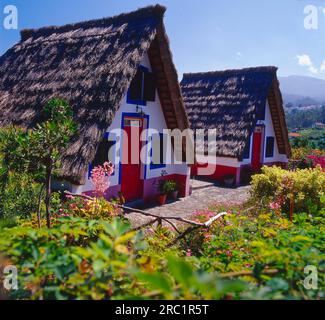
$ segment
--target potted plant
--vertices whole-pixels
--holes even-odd
[[[171,195],[172,199],[176,200],[178,197],[178,186],[176,181],[172,180],[169,180],[165,182],[164,188],[166,193],[170,195]]]
[[[158,191],[159,193],[157,197],[158,203],[161,206],[165,204],[167,199],[167,194],[165,186],[166,182],[165,180],[159,180],[158,185]]]
[[[232,174],[227,174],[229,175],[225,175],[223,178],[224,183],[226,187],[233,187],[235,183],[235,176]]]

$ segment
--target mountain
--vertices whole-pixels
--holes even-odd
[[[285,104],[291,103],[297,106],[300,105],[306,106],[309,105],[314,105],[325,104],[325,80],[304,76],[290,76],[286,77],[279,77],[279,79],[283,97]]]

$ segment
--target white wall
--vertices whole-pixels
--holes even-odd
[[[242,162],[239,162],[237,158],[221,157],[209,156],[197,155],[197,161],[200,163],[208,163],[213,165],[217,165],[235,167],[240,167],[241,163]]]
[[[147,101],[147,106],[140,106],[144,113],[149,116],[149,128],[154,129],[160,132],[167,128],[166,123],[157,91],[156,92],[156,102],[151,102]],[[147,155],[146,176],[146,180],[160,176],[162,169],[166,171],[168,175],[173,174],[179,174],[188,175],[188,167],[185,163],[177,165],[166,165],[165,168],[150,170],[150,158],[149,154],[151,142],[150,142],[150,138],[146,141],[149,141],[145,150]],[[127,96],[126,93],[122,100],[120,108],[116,114],[107,132],[114,132],[114,129],[120,129],[123,115],[123,113],[137,113],[136,105],[130,104],[127,103]],[[80,193],[83,192],[91,191],[93,188],[87,172],[86,177],[86,184],[82,186],[74,186],[74,192]],[[119,166],[116,166],[115,173],[110,179],[110,185],[114,186],[119,184]],[[147,54],[140,65],[147,67],[151,71],[150,61]],[[118,150],[117,144],[115,145],[117,158],[121,157],[121,150]],[[116,138],[115,134],[110,134],[109,139],[115,140]],[[167,153],[171,153],[171,147],[168,147]],[[142,172],[142,176],[144,176],[144,172]]]
[[[282,162],[288,162],[288,159],[286,155],[282,154],[279,153],[277,142],[274,129],[269,106],[268,102],[266,106],[265,125],[265,134],[264,147],[265,145],[266,147],[266,141],[267,137],[274,137],[275,141],[274,152],[274,156],[270,158],[266,158],[265,155],[265,146],[264,148],[263,155],[263,163]]]

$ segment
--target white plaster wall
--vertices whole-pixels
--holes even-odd
[[[146,138],[143,134],[142,138],[148,141],[147,147],[144,148],[146,155],[148,165],[146,165],[146,173],[142,172],[142,177],[146,174],[146,180],[158,177],[161,175],[162,170],[166,171],[168,175],[173,174],[180,174],[185,175],[189,174],[189,168],[185,163],[176,165],[166,165],[165,168],[150,170],[150,148],[151,142],[150,133]],[[147,106],[140,106],[144,113],[149,116],[149,129],[153,129],[160,132],[167,128],[166,123],[157,91],[156,92],[156,102],[147,102]],[[116,133],[121,127],[123,113],[137,113],[136,105],[130,104],[127,103],[126,93],[121,102],[120,108],[116,114],[107,132],[110,132],[109,140],[121,139]],[[87,173],[86,176],[86,184],[82,186],[73,186],[73,192],[78,193],[90,191],[94,188],[93,187]],[[116,166],[114,175],[109,178],[111,187],[119,184],[119,166]],[[148,56],[146,54],[141,64],[146,67],[151,71],[151,68]],[[115,146],[115,151],[117,158],[121,157],[121,150],[118,149],[118,142]],[[171,153],[171,145],[167,149],[167,154]]]
[[[235,167],[240,167],[241,163],[239,162],[237,158],[220,157],[210,156],[197,155],[197,159],[198,163],[206,164],[207,163],[214,165],[228,166]]]
[[[266,164],[268,163],[279,162],[288,162],[288,159],[286,155],[282,154],[279,153],[277,142],[275,135],[273,124],[270,111],[269,105],[267,102],[266,106],[265,121],[264,120],[265,128],[265,134],[263,146],[263,155],[262,162]],[[265,155],[265,150],[267,137],[275,137],[274,156],[266,159]],[[253,134],[251,136],[250,153],[250,157],[249,159],[245,159],[240,163],[243,165],[252,163],[251,162],[252,157],[253,139]]]
[[[270,110],[268,103],[267,104],[266,108],[265,123],[265,134],[264,147],[265,145],[266,147],[266,141],[267,137],[274,137],[275,139],[274,156],[270,158],[266,158],[265,155],[265,146],[264,148],[263,157],[263,163],[280,162],[288,162],[287,156],[279,153],[277,142],[272,121]]]

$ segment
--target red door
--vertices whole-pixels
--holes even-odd
[[[141,199],[143,195],[143,182],[141,179],[141,169],[140,154],[141,146],[140,137],[142,130],[142,120],[134,118],[124,118],[124,130],[123,143],[122,154],[121,177],[121,191],[126,201],[131,201]]]
[[[261,168],[262,164],[262,155],[263,135],[263,127],[256,127],[255,131],[253,135],[253,141],[252,160],[252,167],[254,170],[258,170]]]

